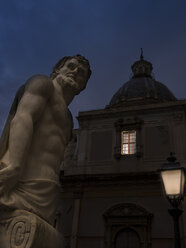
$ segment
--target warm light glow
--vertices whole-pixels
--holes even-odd
[[[184,182],[183,183],[182,176],[181,170],[168,170],[166,171],[162,171],[161,174],[163,181],[166,193],[169,196],[176,196],[180,195],[182,190],[181,187]]]
[[[136,132],[135,130],[132,130],[128,131],[122,131],[121,134],[121,153],[122,155],[126,155],[135,154],[136,152]]]
[[[185,174],[183,170],[182,172],[182,177],[181,182],[182,186],[181,184],[182,192],[182,194],[184,194],[184,190],[185,182]]]

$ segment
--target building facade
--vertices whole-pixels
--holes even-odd
[[[75,130],[73,138],[66,152],[66,157],[61,174],[62,191],[61,196],[60,223],[58,224],[64,235],[67,242],[67,247],[76,248],[169,248],[174,247],[174,236],[172,219],[168,213],[170,206],[163,195],[159,174],[157,171],[162,165],[171,152],[175,152],[177,158],[182,165],[186,167],[186,121],[185,116],[186,100],[178,100],[165,85],[155,80],[152,76],[152,64],[142,57],[132,65],[133,77],[118,90],[105,109],[90,111],[80,112],[78,117],[79,129]],[[182,247],[186,247],[186,221],[184,212],[180,220],[181,241]],[[184,202],[181,208],[185,208]]]

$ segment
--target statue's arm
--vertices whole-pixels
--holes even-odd
[[[45,108],[47,103],[50,98],[53,91],[53,85],[50,79],[46,77],[46,79],[32,78],[27,84],[27,86],[18,106],[16,113],[10,124],[9,143],[8,149],[9,153],[9,164],[7,164],[5,169],[1,170],[0,173],[3,177],[4,181],[9,178],[11,179],[11,177],[18,178],[21,169],[24,165],[24,161],[29,151],[29,147],[32,139],[33,133],[33,127],[35,122],[38,121]],[[0,176],[0,180],[2,184],[2,181]]]

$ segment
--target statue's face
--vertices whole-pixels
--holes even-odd
[[[77,94],[85,87],[87,82],[88,76],[88,67],[85,65],[79,62],[77,59],[73,58],[66,61],[62,68],[61,67],[58,73],[59,73],[57,77],[57,82],[63,86],[61,87],[67,87],[72,90],[74,90],[74,93]]]

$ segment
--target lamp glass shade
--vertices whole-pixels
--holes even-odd
[[[164,185],[166,195],[169,197],[179,197],[183,195],[184,185],[185,180],[184,171],[183,171],[180,169],[175,169],[171,170],[165,170],[161,171],[162,180]]]
[[[181,184],[182,191],[183,196],[184,195],[184,191],[185,181],[185,174],[183,170],[182,172],[182,182],[181,180],[182,186]]]

